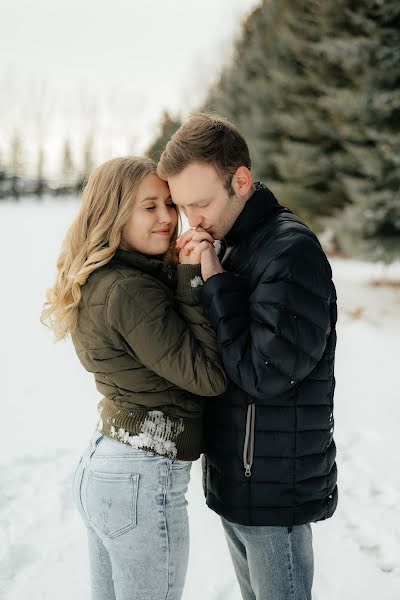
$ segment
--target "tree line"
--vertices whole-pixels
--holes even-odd
[[[46,155],[44,147],[39,144],[34,159],[34,163],[30,169],[31,175],[27,175],[26,165],[27,161],[23,136],[15,131],[9,142],[9,151],[7,157],[0,155],[0,198],[13,198],[17,200],[22,196],[33,195],[39,197],[45,194],[71,194],[80,190],[94,165],[93,136],[89,134],[85,139],[78,155],[68,138],[64,140],[60,149],[60,158],[58,168],[52,178],[46,175]]]

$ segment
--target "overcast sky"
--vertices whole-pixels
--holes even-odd
[[[109,138],[110,152],[121,151],[128,137],[132,146],[144,147],[154,133],[154,128],[163,109],[186,112],[194,108],[203,98],[208,86],[217,77],[222,63],[230,53],[233,39],[244,16],[257,4],[256,0],[14,0],[0,0],[0,152],[5,153],[7,141],[13,130],[25,130],[31,147],[40,139],[45,146],[55,148],[59,140],[67,134],[76,141],[92,128],[104,138]]]

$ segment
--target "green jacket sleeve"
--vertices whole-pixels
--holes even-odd
[[[134,359],[175,385],[192,393],[204,396],[216,396],[224,392],[227,385],[227,378],[217,351],[216,335],[207,318],[204,308],[200,302],[200,292],[201,286],[200,267],[196,265],[178,265],[178,282],[175,297],[158,279],[145,275],[128,277],[115,283],[109,292],[106,305],[106,318],[110,334],[118,342],[122,337]]]

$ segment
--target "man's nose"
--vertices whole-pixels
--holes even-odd
[[[187,213],[187,217],[190,227],[194,228],[199,226],[202,224],[203,220],[203,219],[200,215],[188,214]]]

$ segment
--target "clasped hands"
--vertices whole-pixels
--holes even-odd
[[[224,272],[220,262],[217,256],[213,245],[214,239],[209,233],[200,227],[196,227],[187,231],[180,236],[176,243],[176,251],[178,258],[179,264],[201,264],[202,279],[205,281],[213,275]]]

